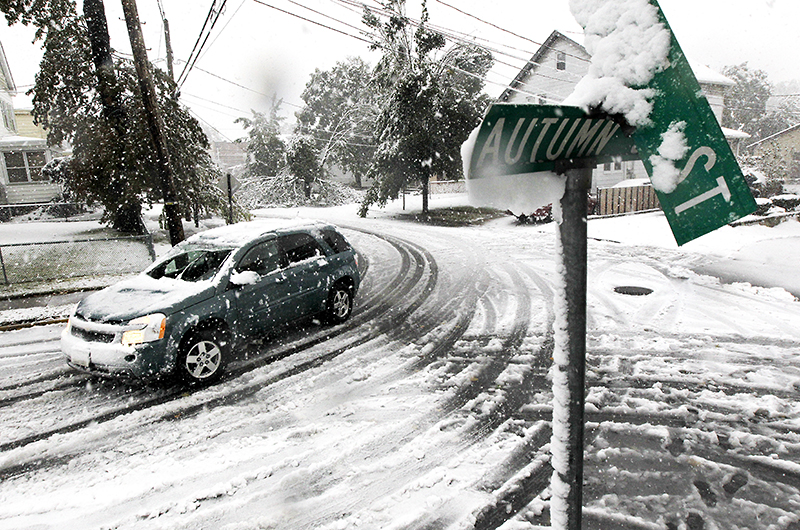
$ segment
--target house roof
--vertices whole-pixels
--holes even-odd
[[[0,149],[7,148],[5,149],[18,148],[45,148],[47,144],[46,140],[39,138],[16,136],[2,136],[0,139]]]
[[[718,72],[717,72],[706,65],[690,60],[690,65],[699,83],[704,84],[713,84],[725,86],[734,86],[736,82]]]
[[[520,87],[531,74],[535,67],[539,66],[544,55],[551,49],[558,40],[563,40],[568,42],[576,47],[588,57],[591,57],[583,46],[556,30],[554,30],[526,64],[503,92],[499,98],[500,101],[505,101],[510,97],[511,93]]]
[[[796,125],[789,127],[770,136],[758,141],[748,145],[747,148],[751,148],[772,140],[778,137],[796,130],[800,129],[800,123],[796,124]]]
[[[726,139],[746,139],[751,137],[751,135],[743,131],[731,129],[725,127],[721,127],[723,133]]]

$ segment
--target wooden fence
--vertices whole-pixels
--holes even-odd
[[[597,193],[597,204],[595,213],[598,215],[616,215],[634,212],[652,210],[660,208],[654,189],[650,184],[643,186],[624,187],[606,188],[598,188]]]

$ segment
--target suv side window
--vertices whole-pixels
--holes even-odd
[[[339,232],[330,229],[322,230],[322,236],[325,243],[333,249],[334,253],[338,253],[345,252],[351,249],[350,245],[344,237]]]
[[[280,244],[288,260],[289,265],[319,256],[324,256],[325,254],[317,242],[311,235],[304,233],[299,233],[280,237]]]
[[[255,272],[262,276],[278,269],[283,265],[280,250],[276,240],[271,240],[259,244],[250,249],[242,259],[237,267],[237,271],[241,272],[250,271]]]

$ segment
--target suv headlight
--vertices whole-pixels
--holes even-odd
[[[129,326],[136,328],[124,331],[121,340],[122,344],[128,346],[155,341],[161,339],[165,336],[166,322],[166,315],[157,313],[137,318],[129,322]]]

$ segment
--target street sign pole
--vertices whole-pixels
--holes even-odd
[[[587,198],[590,187],[594,163],[587,162],[582,165],[572,163],[560,170],[566,175],[565,193],[561,200],[562,220],[559,226],[559,236],[562,248],[563,308],[566,319],[564,329],[556,330],[556,349],[562,353],[554,355],[555,370],[560,372],[561,377],[554,377],[554,385],[566,381],[565,403],[560,404],[561,414],[566,410],[566,418],[554,418],[554,435],[566,441],[566,462],[554,463],[554,471],[568,489],[565,500],[566,522],[561,528],[568,530],[581,530],[583,470],[586,330],[587,262]],[[564,389],[554,388],[554,393],[561,394]]]
[[[233,192],[232,177],[231,173],[227,173],[226,178],[228,202],[228,224],[233,224]]]

